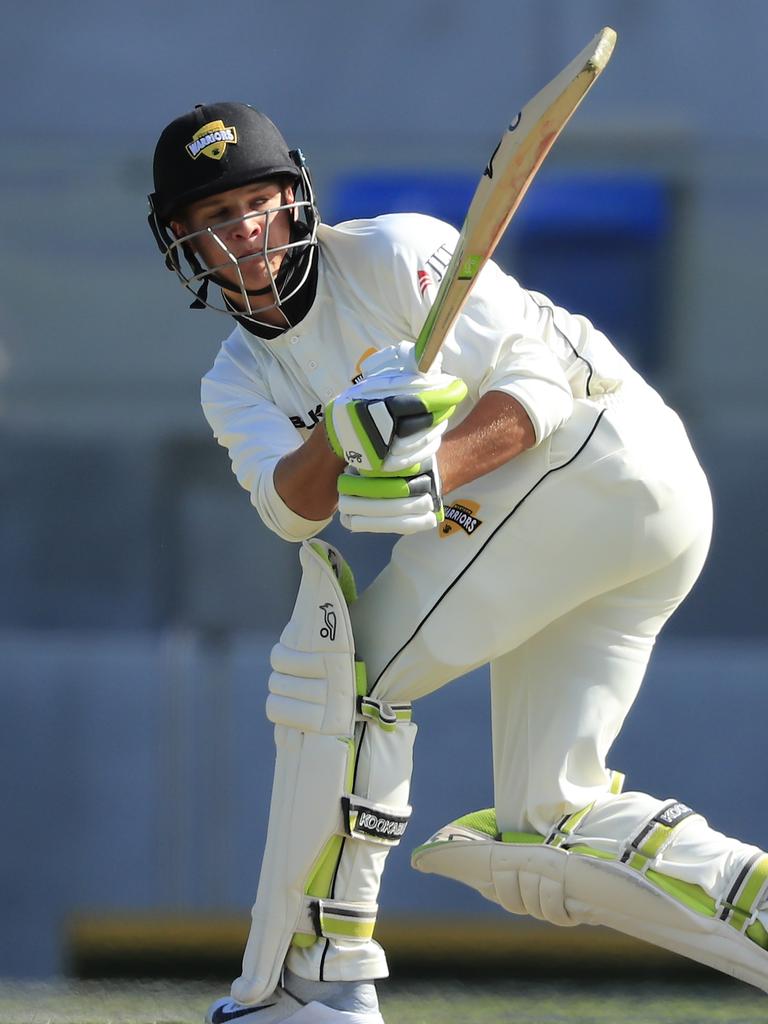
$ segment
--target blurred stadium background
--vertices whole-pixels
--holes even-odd
[[[60,973],[234,971],[255,890],[272,769],[271,737],[262,712],[269,649],[289,614],[297,579],[297,552],[268,534],[239,490],[198,409],[198,386],[229,326],[214,314],[193,312],[159,258],[144,221],[154,141],[166,122],[200,101],[239,98],[267,111],[309,158],[324,220],[417,208],[459,222],[485,159],[510,116],[606,23],[620,32],[614,62],[560,140],[502,247],[499,260],[524,283],[592,317],[647,372],[685,417],[715,490],[717,518],[713,550],[702,580],[667,631],[611,762],[635,786],[703,808],[715,826],[768,846],[764,791],[768,481],[767,370],[768,123],[764,114],[768,9],[763,0],[645,0],[423,1],[375,5],[298,0],[288,7],[260,2],[104,5],[91,0],[29,0],[4,11],[3,158],[0,162],[0,825],[0,977],[43,978]],[[427,966],[443,954],[456,964],[473,954],[518,962],[621,963],[622,940],[535,930],[496,914],[470,893],[410,873],[407,852],[447,819],[492,802],[486,680],[480,672],[421,702],[411,827],[386,876],[380,921],[398,962]],[[386,542],[369,550],[333,530],[365,583],[387,556]],[[663,965],[648,949],[642,955],[654,972]]]

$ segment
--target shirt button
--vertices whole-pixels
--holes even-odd
[[[308,366],[309,364],[310,369],[316,369],[318,365],[316,361],[312,360],[310,360]]]
[[[292,338],[291,339],[290,344],[295,346],[299,342],[299,338],[295,337],[294,337]]]

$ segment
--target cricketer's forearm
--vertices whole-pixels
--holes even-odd
[[[338,502],[337,478],[345,469],[345,462],[334,454],[328,442],[324,429],[321,424],[301,446],[282,458],[277,464],[274,474],[274,485],[281,499],[292,511],[306,519],[319,522],[326,520],[335,512]]]
[[[445,434],[437,458],[445,494],[492,471],[534,445],[536,440],[534,428],[528,415],[519,401],[504,392],[490,390],[481,398],[463,421]]]

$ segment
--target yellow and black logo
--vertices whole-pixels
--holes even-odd
[[[378,349],[369,346],[364,352],[359,359],[355,367],[354,373],[351,379],[351,383],[354,384],[358,383],[363,379],[362,364],[364,360],[378,351]]]
[[[445,520],[440,527],[439,534],[441,538],[445,537],[462,530],[469,535],[473,534],[477,528],[482,525],[482,520],[477,517],[480,505],[473,501],[464,498],[461,502],[456,502],[444,509]]]
[[[201,154],[215,160],[220,160],[224,155],[227,145],[237,143],[237,132],[234,126],[225,126],[223,121],[217,120],[203,125],[194,135],[192,141],[186,144],[186,150],[193,160]]]

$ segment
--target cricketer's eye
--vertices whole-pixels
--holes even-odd
[[[232,215],[227,207],[222,206],[209,211],[204,214],[204,222],[209,225],[222,222],[230,219]]]

